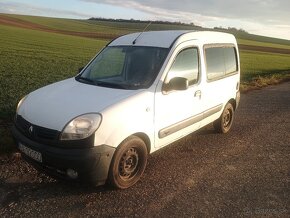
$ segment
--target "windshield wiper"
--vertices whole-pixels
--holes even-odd
[[[83,82],[94,85],[106,87],[112,88],[125,89],[131,88],[132,85],[126,84],[114,83],[103,81],[98,80],[96,81],[89,78],[79,76],[74,78],[78,81]]]
[[[79,77],[74,78],[78,81],[80,81],[80,80],[90,84],[96,84],[96,82],[94,80],[84,77],[79,76]]]
[[[128,86],[124,84],[114,83],[102,81],[95,81],[95,84],[99,86],[101,86],[113,88],[128,89]]]

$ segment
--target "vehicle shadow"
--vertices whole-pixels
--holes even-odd
[[[43,199],[47,200],[51,198],[60,197],[78,196],[82,195],[91,194],[96,194],[115,191],[114,189],[107,185],[99,186],[93,186],[92,184],[88,184],[77,182],[58,180],[56,180],[41,173],[30,173],[30,175],[26,175],[25,177],[19,176],[8,178],[0,178],[0,206],[5,207],[19,202],[29,196],[30,201],[35,201]]]
[[[5,160],[0,163],[9,168],[14,168],[9,175],[0,172],[0,207],[6,207],[14,203],[24,201],[28,196],[30,201],[35,201],[53,199],[59,197],[69,197],[73,196],[77,197],[88,196],[93,196],[114,193],[119,191],[108,185],[98,186],[94,186],[91,184],[69,181],[55,179],[37,171],[31,165],[26,162],[17,154],[16,157]],[[161,169],[154,169],[160,165],[160,160],[164,160],[172,156],[176,153],[192,153],[194,150],[204,146],[195,145],[193,149],[191,144],[186,143],[199,136],[203,137],[207,135],[212,135],[216,133],[212,125],[209,125],[190,135],[176,142],[171,146],[166,149],[162,149],[150,156],[146,174],[148,179],[152,179],[152,175]],[[134,193],[140,184],[137,184],[136,186],[125,192]],[[20,172],[14,172],[14,169],[18,169]],[[155,183],[159,179],[155,179]],[[143,184],[143,186],[147,186],[147,184]]]
[[[210,124],[206,126],[201,128],[201,129],[198,130],[194,133],[192,134],[199,135],[208,135],[217,134],[216,130],[214,129],[213,124]]]

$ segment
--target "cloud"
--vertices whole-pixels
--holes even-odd
[[[125,0],[121,1],[117,0],[79,0],[86,2],[107,4],[117,6],[134,9],[156,16],[156,18],[169,18],[179,17],[184,20],[193,20],[196,16],[200,16],[200,18],[213,19],[225,19],[223,18],[241,19],[249,21],[254,21],[274,23],[284,22],[289,19],[290,0],[245,0],[241,1],[225,0],[180,0],[176,1],[158,0]]]
[[[193,23],[205,27],[214,27],[216,26],[241,28],[252,33],[290,39],[290,21],[289,17],[290,0],[237,0],[239,1],[230,0],[162,0],[75,0],[72,5],[78,6],[78,10],[76,7],[69,7],[62,8],[57,5],[53,8],[49,8],[40,0],[38,6],[26,3],[20,3],[15,0],[11,2],[9,0],[0,2],[0,13],[8,13],[69,18],[87,18],[97,16],[101,16],[109,18],[114,18],[160,20],[178,22]],[[89,3],[97,3],[94,5]]]
[[[125,0],[121,1],[117,0],[79,0],[79,1],[92,3],[103,4],[137,10],[148,15],[148,19],[155,20],[182,21],[181,22],[191,23],[206,27],[213,27],[217,26],[242,28],[255,34],[267,35],[279,38],[289,39],[289,29],[290,21],[289,16],[290,0],[240,0],[236,1],[232,0],[180,0],[176,1],[160,0]]]
[[[92,17],[92,15],[84,13],[77,12],[68,10],[54,9],[43,7],[38,7],[28,4],[24,3],[8,2],[0,2],[0,13],[7,13],[20,14],[31,15],[48,16],[57,17],[70,18],[74,18],[78,17],[79,18],[85,18]]]

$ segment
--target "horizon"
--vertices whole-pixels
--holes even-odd
[[[74,18],[58,17],[46,16],[36,15],[32,15],[7,13],[1,13],[0,11],[0,14],[10,15],[23,16],[40,17],[56,19],[62,19],[81,20],[88,20],[92,18],[92,19],[109,20],[115,20],[115,22],[123,22],[121,21],[130,22],[137,22],[135,23],[142,22],[163,22],[174,25],[188,25],[194,27],[200,27],[204,29],[210,29],[215,30],[214,27],[210,28],[196,25],[195,24],[193,25],[189,23],[181,23],[183,22],[178,23],[178,21],[174,22],[169,21],[153,20],[142,20],[118,18],[107,18],[99,17],[81,18]],[[276,37],[261,35],[256,34],[252,33],[240,28],[240,29],[233,27],[238,31],[245,31],[245,34],[256,35],[256,36],[267,37],[275,39],[282,40],[290,41],[290,39],[285,39]],[[231,27],[215,27],[217,28],[221,28],[225,30],[229,30],[230,32],[229,28],[233,28]],[[204,31],[205,30],[201,30],[199,31]],[[199,30],[196,30],[194,31],[198,31]]]
[[[116,0],[53,0],[49,1],[39,0],[28,0],[24,3],[20,0],[12,0],[14,1],[3,0],[0,4],[0,13],[58,18],[79,19],[88,19],[92,17],[106,19],[119,19],[141,21],[159,21],[175,23],[193,24],[205,28],[209,28],[220,27],[225,29],[232,28],[241,29],[251,34],[264,36],[274,38],[290,40],[290,22],[288,18],[288,8],[290,8],[290,1],[284,0],[278,0],[274,2],[270,0],[246,0],[233,3],[229,0],[220,0],[219,3],[213,3],[209,4],[200,0],[191,1],[189,0],[182,0],[178,3],[171,1],[164,5],[164,0],[157,1],[147,0],[127,0],[120,2]],[[252,3],[256,3],[256,7],[249,7]],[[277,16],[269,16],[274,13]],[[232,10],[228,10],[229,6]]]

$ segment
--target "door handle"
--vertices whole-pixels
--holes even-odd
[[[201,91],[199,90],[197,90],[194,95],[194,97],[198,97],[201,98]]]

